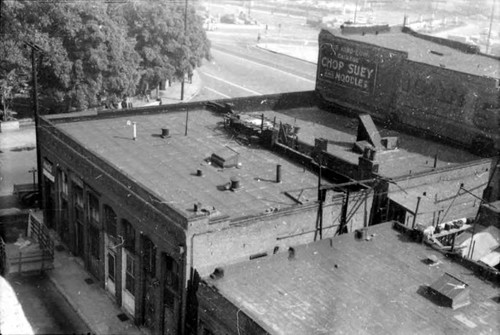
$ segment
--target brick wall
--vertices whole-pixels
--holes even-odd
[[[395,83],[400,76],[403,61],[407,58],[407,53],[379,47],[361,42],[355,42],[341,37],[335,36],[328,32],[322,31],[319,36],[319,44],[320,48],[316,86],[316,90],[325,100],[345,104],[352,105],[355,109],[377,114],[387,112],[393,103],[397,89]],[[358,66],[368,69],[364,72],[353,73],[358,69],[353,67]]]
[[[202,277],[207,276],[214,271],[216,267],[247,260],[254,257],[272,255],[276,247],[278,252],[286,252],[290,246],[308,243],[314,241],[315,230],[318,210],[318,203],[306,205],[299,205],[294,208],[267,215],[261,215],[244,221],[219,223],[211,226],[209,230],[205,233],[194,234],[189,240],[194,266]],[[333,198],[333,193],[328,193],[323,209],[323,238],[333,237],[339,226],[343,195],[337,195]],[[349,232],[365,226],[365,202],[361,201],[365,199],[365,193],[351,193],[347,214],[353,214],[347,226]],[[366,220],[368,221],[374,196],[370,192],[366,201]]]
[[[400,87],[393,108],[397,121],[455,141],[464,142],[471,144],[476,136],[481,135],[488,138],[490,133],[497,132],[500,125],[498,117],[493,111],[483,107],[498,105],[498,91],[495,80],[491,78],[485,78],[413,61],[404,61],[398,87]]]
[[[445,209],[439,214],[442,221],[445,214],[444,221],[448,221],[473,215],[478,211],[480,201],[475,197],[481,198],[489,180],[492,162],[489,158],[455,167],[435,170],[436,171],[412,175],[401,178],[395,179],[396,184],[389,184],[389,192],[399,192],[403,189],[414,196],[415,204],[412,209],[416,209],[416,196],[425,197],[428,202],[435,203],[436,207]],[[419,212],[417,222],[426,223],[431,223],[436,220],[438,213],[430,212]],[[472,196],[464,191],[458,192],[462,183],[464,188],[474,194],[477,197]]]
[[[77,175],[89,186],[95,190],[110,197],[115,204],[124,211],[128,212],[130,216],[134,217],[137,230],[156,236],[153,242],[158,245],[168,244],[174,251],[185,239],[183,229],[187,227],[187,220],[178,212],[167,206],[146,190],[132,181],[114,168],[83,148],[76,142],[53,127],[46,121],[41,128],[41,157],[48,157],[55,165],[59,164]]]
[[[249,317],[240,309],[226,299],[214,288],[204,282],[200,282],[197,293],[199,305],[198,311],[199,319],[199,329],[198,334],[202,335],[207,334],[203,331],[208,330],[213,334],[235,334],[242,335],[246,334],[251,335],[270,334]]]
[[[378,122],[390,122],[397,127],[453,142],[461,143],[481,154],[490,155],[494,148],[500,149],[500,135],[498,131],[500,126],[499,99],[499,83],[498,79],[474,75],[448,69],[444,66],[432,65],[408,60],[406,53],[336,36],[323,30],[319,36],[320,50],[316,87],[316,91],[324,102],[326,107],[341,105],[346,112],[369,112]],[[343,71],[338,64],[342,61],[344,70],[347,66],[360,66],[366,68],[365,74],[373,69],[376,81],[372,82],[367,78],[353,76],[347,83],[335,78]],[[359,87],[358,82],[367,83],[365,88]]]

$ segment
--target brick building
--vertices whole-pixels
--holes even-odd
[[[484,159],[463,150],[389,129],[378,130],[369,118],[335,114],[320,109],[314,91],[220,101],[216,104],[194,103],[117,111],[105,111],[95,115],[64,117],[58,116],[42,117],[40,123],[40,147],[43,166],[43,192],[46,223],[57,232],[71,251],[83,260],[86,268],[109,294],[112,299],[139,324],[158,334],[193,332],[193,328],[186,329],[186,311],[193,296],[189,289],[199,276],[204,278],[228,265],[287,251],[291,247],[355,230],[401,215],[400,203],[416,203],[418,196],[425,196],[434,207],[426,207],[425,213],[409,205],[404,216],[414,215],[407,225],[435,223],[440,209],[452,208],[446,219],[474,216],[477,211],[473,196],[454,194],[461,184],[480,198],[488,181],[493,160]],[[397,139],[397,146],[382,146],[389,138]],[[424,188],[433,177],[434,188]],[[401,199],[401,191],[411,199]]]
[[[198,291],[199,334],[429,334],[444,334],[496,333],[500,326],[498,316],[500,312],[498,290],[494,285],[475,275],[468,269],[433,249],[413,241],[406,235],[391,228],[391,222],[368,228],[367,235],[370,239],[356,239],[352,233],[297,247],[289,252],[231,265],[220,270],[218,275],[204,278],[200,284]]]
[[[393,123],[411,130],[448,140],[470,148],[477,152],[481,150],[491,152],[495,146],[500,149],[500,112],[500,62],[498,58],[480,53],[477,47],[450,40],[419,34],[406,27],[389,27],[378,29],[371,27],[359,27],[355,30],[347,26],[338,32],[323,30],[319,37],[319,52],[316,90],[326,102],[352,110],[367,112],[379,121]]]
[[[157,335],[196,332],[197,319],[191,321],[194,292],[199,277],[217,276],[221,268],[285,252],[296,246],[331,237],[393,219],[409,227],[435,225],[446,220],[475,217],[480,205],[477,199],[485,196],[488,202],[499,198],[498,179],[492,179],[497,163],[472,143],[495,141],[489,105],[497,109],[498,80],[453,70],[451,63],[432,68],[432,82],[405,82],[404,71],[412,71],[410,78],[418,78],[430,64],[410,60],[409,53],[364,43],[362,35],[348,40],[323,31],[320,36],[320,51],[316,91],[274,95],[116,111],[104,111],[93,115],[64,117],[48,116],[40,119],[39,142],[43,173],[42,185],[45,220],[114,300],[135,322]],[[462,76],[469,84],[440,90],[447,98],[432,97],[433,89],[425,88],[425,101],[452,100],[445,117],[438,117],[435,110],[404,107],[403,101],[417,101],[409,95],[422,93],[414,87],[443,87],[436,78],[457,78]],[[439,136],[453,142],[466,141],[468,150],[436,141]],[[432,135],[429,139],[403,132],[401,128],[421,131]],[[447,58],[449,51],[440,48],[429,56]],[[464,136],[453,138],[462,120]]]

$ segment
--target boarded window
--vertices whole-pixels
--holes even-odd
[[[91,256],[98,260],[100,258],[99,255],[99,240],[100,242],[99,235],[99,230],[94,226],[90,225],[89,228],[89,247]]]
[[[143,255],[143,267],[145,272],[150,274],[154,276],[155,272],[156,258],[156,248],[154,244],[149,238],[145,237],[144,236]]]
[[[166,255],[165,259],[166,271],[165,281],[166,279],[166,285],[176,291],[178,290],[179,284],[179,266],[177,262],[171,257]]]

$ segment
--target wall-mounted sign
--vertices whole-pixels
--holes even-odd
[[[370,52],[352,44],[352,46],[345,42],[337,41],[334,43],[323,43],[320,47],[318,69],[319,67],[319,78],[345,87],[352,88],[368,93],[372,93],[375,86],[377,71],[377,64],[370,59]]]
[[[46,159],[44,159],[42,164],[43,166],[43,175],[47,177],[50,181],[54,182],[55,180],[55,178],[53,172],[53,164],[49,161]]]

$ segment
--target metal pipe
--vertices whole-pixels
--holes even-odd
[[[185,41],[187,38],[186,34],[187,32],[187,16],[188,4],[188,0],[185,0],[184,22],[184,35]],[[183,75],[181,83],[181,96],[180,100],[182,101],[184,98],[184,92],[185,78],[185,74],[183,71],[182,75]]]
[[[276,167],[276,183],[280,183],[282,181],[281,178],[281,167],[282,167],[279,163]]]
[[[37,77],[36,56],[36,52],[39,48],[35,45],[31,43],[25,43],[30,47],[32,51],[31,56],[32,66],[33,98],[33,103],[35,126],[36,148],[37,169],[38,187],[38,196],[39,208],[43,210],[42,183],[42,167],[40,147],[39,139],[40,135],[39,126],[39,120],[38,97]]]

